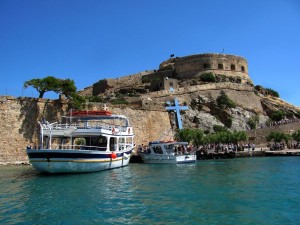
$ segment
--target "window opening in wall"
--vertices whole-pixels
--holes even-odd
[[[207,69],[211,68],[209,63],[204,63],[203,67],[205,68],[203,69]]]
[[[173,83],[171,81],[169,84],[170,87],[173,87]]]
[[[218,64],[218,69],[223,69],[223,67],[224,69],[223,64]]]
[[[231,70],[235,70],[235,65],[233,64],[231,64]]]
[[[245,70],[244,66],[241,66],[241,71],[244,72],[245,72]]]

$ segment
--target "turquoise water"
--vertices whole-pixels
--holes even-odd
[[[209,161],[200,161],[195,164],[181,165],[165,165],[131,164],[124,168],[87,174],[55,175],[44,175],[37,172],[29,166],[18,166],[0,167],[0,224],[300,224],[300,157],[266,158],[250,158]]]

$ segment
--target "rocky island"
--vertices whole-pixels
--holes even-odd
[[[182,57],[172,57],[161,63],[157,69],[144,71],[139,73],[120,77],[115,79],[102,79],[78,92],[87,99],[83,109],[100,109],[107,106],[113,113],[126,115],[133,125],[135,134],[135,143],[140,144],[146,144],[151,140],[165,139],[173,135],[178,126],[175,110],[167,110],[166,107],[174,104],[176,98],[181,106],[186,106],[187,110],[180,111],[181,119],[183,128],[200,128],[206,132],[212,132],[214,126],[221,126],[233,131],[246,131],[250,141],[258,146],[267,146],[266,136],[273,130],[289,133],[300,129],[300,109],[282,100],[276,91],[254,84],[249,75],[247,59],[239,56],[224,54],[199,54]],[[1,117],[1,148],[0,163],[27,162],[25,147],[29,144],[34,145],[38,139],[38,128],[37,121],[44,117],[53,122],[69,110],[68,100],[62,97],[58,100],[1,96],[0,101]],[[284,112],[284,118],[280,121],[275,121],[273,117],[276,112]],[[228,101],[230,105],[224,105],[224,101]]]

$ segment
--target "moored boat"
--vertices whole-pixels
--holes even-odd
[[[174,164],[191,163],[195,163],[196,161],[196,157],[195,153],[191,152],[188,152],[188,143],[186,142],[168,141],[155,141],[149,143],[149,148],[144,152],[140,152],[138,153],[141,157],[144,163],[155,163],[168,164],[172,163]]]
[[[62,118],[62,122],[49,123],[44,121],[39,123],[40,127],[40,138],[38,147],[35,149],[27,148],[27,153],[29,160],[33,167],[42,172],[53,173],[74,173],[93,172],[127,166],[129,162],[134,146],[133,137],[134,139],[133,129],[130,125],[128,119],[122,115],[112,115],[108,110],[98,110],[96,111],[72,111],[66,116]]]

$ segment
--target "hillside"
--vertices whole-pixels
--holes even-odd
[[[91,102],[98,101],[104,103],[118,106],[122,105],[133,109],[165,111],[166,102],[173,102],[176,97],[181,104],[189,107],[189,109],[181,112],[182,116],[183,127],[194,128],[201,128],[205,130],[213,131],[214,125],[224,126],[232,130],[248,130],[255,127],[257,128],[269,126],[274,120],[274,114],[282,112],[282,119],[289,120],[293,120],[300,117],[299,108],[287,103],[274,95],[273,90],[267,89],[259,85],[254,85],[248,73],[248,68],[247,61],[243,58],[238,56],[219,54],[202,54],[177,58],[171,58],[161,63],[158,69],[125,76],[115,79],[107,79],[101,80],[91,86],[84,89],[79,93],[90,99]],[[222,94],[234,103],[234,107],[230,107],[218,104],[218,99]],[[177,127],[174,112],[169,112],[170,120],[173,130]]]
[[[254,84],[249,75],[247,63],[244,58],[230,55],[216,54],[203,54],[177,58],[173,58],[161,63],[158,69],[121,77],[116,79],[103,79],[79,92],[89,100],[83,108],[88,109],[99,109],[106,105],[113,113],[127,116],[134,129],[136,144],[146,144],[150,141],[163,139],[167,140],[171,138],[178,126],[175,111],[166,111],[166,106],[174,104],[174,99],[178,100],[180,105],[184,105],[189,108],[180,112],[183,128],[200,128],[207,132],[212,132],[216,126],[226,127],[232,130],[246,130],[250,141],[257,145],[266,146],[266,136],[272,131],[278,131],[289,133],[300,129],[299,109],[277,97],[274,91]],[[0,164],[24,162],[28,160],[25,151],[27,145],[35,146],[39,139],[39,127],[38,122],[43,118],[55,122],[70,110],[68,100],[62,98],[55,100],[36,98],[16,98],[8,96],[0,96],[0,134],[2,138],[1,147]]]

